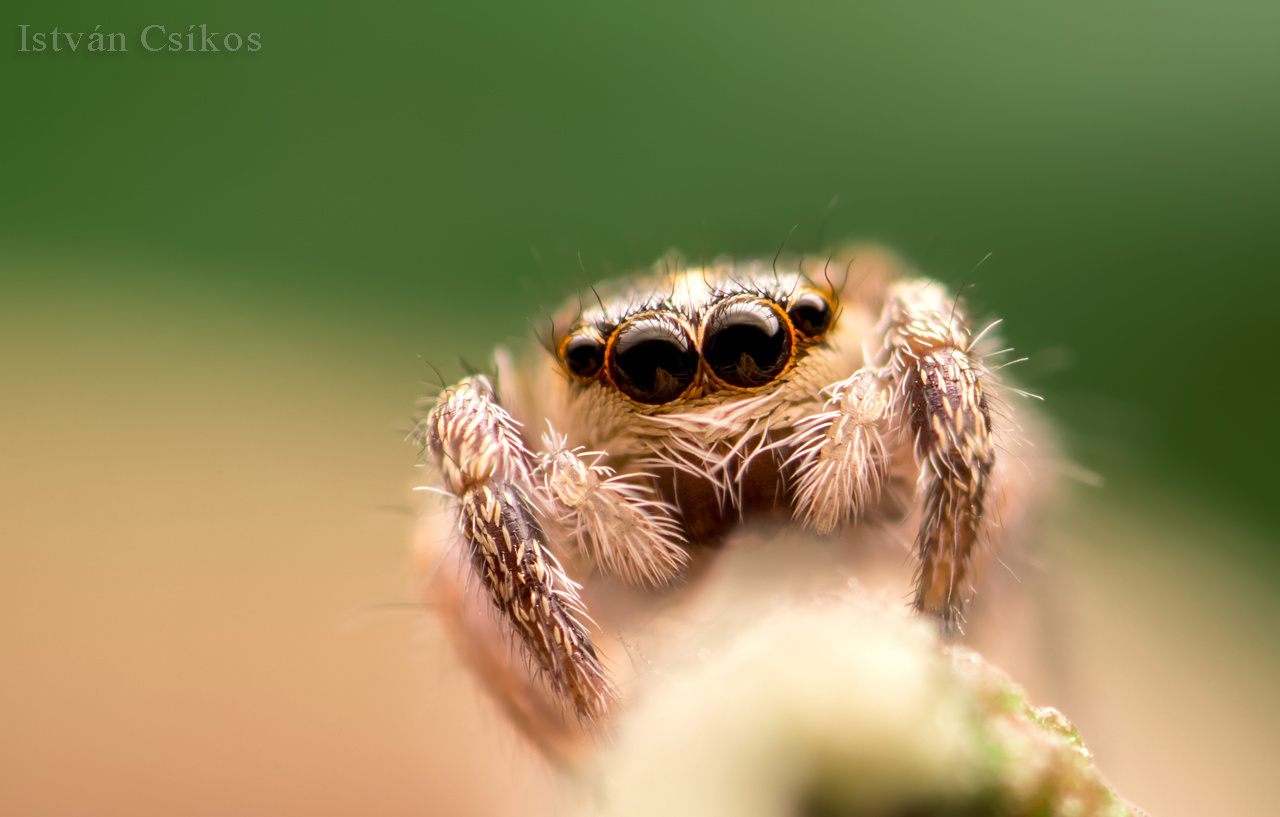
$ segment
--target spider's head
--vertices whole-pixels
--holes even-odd
[[[554,351],[560,365],[580,391],[614,395],[621,405],[640,415],[662,415],[708,407],[776,391],[812,348],[822,343],[836,322],[837,308],[834,292],[820,287],[798,272],[776,273],[757,264],[742,270],[728,266],[692,269],[640,281],[607,299],[601,298],[596,308],[580,312]]]

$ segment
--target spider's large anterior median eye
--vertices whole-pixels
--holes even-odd
[[[574,376],[585,379],[591,379],[597,374],[603,364],[605,351],[605,344],[593,334],[576,334],[567,339],[561,347],[561,356],[567,369]]]
[[[703,348],[703,357],[719,379],[733,386],[752,387],[764,385],[775,379],[790,361],[792,349],[791,334],[778,308],[767,302],[752,299],[727,301],[718,305],[707,320]]]
[[[630,321],[619,329],[611,346],[609,358],[610,374],[619,389],[639,403],[658,405],[677,399],[686,389],[697,371],[698,357],[686,330],[676,321],[656,315],[644,315]]]
[[[807,339],[815,340],[825,334],[832,322],[832,311],[830,302],[816,291],[805,291],[798,296],[788,311],[788,316],[796,330]]]

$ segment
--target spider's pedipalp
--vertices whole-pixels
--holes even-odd
[[[674,518],[675,508],[657,499],[651,486],[645,482],[652,477],[642,473],[619,476],[610,467],[585,463],[584,456],[553,439],[540,467],[544,475],[545,493],[566,524],[574,530],[581,547],[604,572],[619,576],[631,584],[667,585],[682,569],[689,559],[679,527]]]
[[[838,525],[851,519],[878,499],[887,466],[881,426],[889,406],[891,394],[884,373],[871,369],[861,369],[831,388],[832,398],[826,403],[829,409],[801,420],[796,424],[794,433],[780,443],[792,452],[787,463],[797,478],[793,517],[822,534],[830,533]]]

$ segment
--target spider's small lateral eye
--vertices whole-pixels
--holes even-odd
[[[732,300],[719,304],[707,320],[703,346],[703,357],[719,379],[733,386],[750,387],[762,386],[774,380],[790,362],[792,349],[792,336],[781,317],[781,311],[770,303],[757,300]]]
[[[638,402],[651,405],[659,405],[676,399],[686,390],[697,370],[698,356],[686,331],[677,321],[654,315],[644,315],[630,321],[617,330],[608,355],[609,374],[622,392]]]
[[[592,379],[600,370],[604,361],[605,345],[598,337],[588,334],[575,334],[562,344],[561,356],[567,369],[575,376],[584,379]]]
[[[807,339],[815,340],[825,334],[832,322],[832,308],[828,300],[817,292],[808,291],[800,294],[788,311],[788,316],[796,330]]]

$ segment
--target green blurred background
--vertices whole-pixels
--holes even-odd
[[[378,623],[333,647],[333,620],[361,603],[410,598],[403,576],[414,452],[401,441],[430,362],[454,377],[459,355],[476,362],[587,281],[649,264],[671,246],[695,256],[772,254],[794,226],[788,247],[816,251],[849,238],[884,241],[954,286],[966,281],[979,311],[1005,317],[1004,334],[1029,360],[1018,375],[1045,398],[1075,462],[1107,478],[1109,492],[1206,507],[1242,534],[1206,540],[1256,583],[1224,595],[1267,593],[1280,574],[1280,526],[1272,510],[1280,448],[1269,354],[1279,289],[1275,224],[1280,213],[1280,6],[1273,3],[755,3],[543,4],[136,2],[115,5],[17,2],[0,11],[0,353],[5,575],[0,580],[7,699],[57,702],[3,710],[0,731],[23,736],[0,783],[15,813],[134,810],[193,814],[192,793],[212,811],[297,806],[301,790],[315,795],[308,807],[340,814],[346,802],[317,776],[377,781],[350,791],[350,806],[368,810],[372,789],[406,812],[405,779],[425,780],[417,795],[438,806],[455,752],[391,761],[366,726],[398,724],[421,682],[384,655],[409,632]],[[151,23],[182,32],[202,22],[215,32],[261,33],[258,53],[145,53],[137,37]],[[19,27],[126,33],[128,53],[19,53]],[[164,766],[165,787],[139,793],[160,755],[212,719],[225,724],[203,743],[219,761]],[[297,735],[321,721],[360,748],[291,762]],[[388,703],[326,719],[335,699],[373,688]],[[253,753],[264,780],[245,784],[237,770]],[[259,793],[226,801],[228,779]],[[216,662],[226,675],[199,687]],[[137,705],[111,714],[121,694]]]
[[[1280,189],[1280,50],[1273,47],[1280,11],[1274,4],[995,4],[667,5],[607,9],[597,4],[247,4],[225,3],[31,4],[6,12],[3,97],[5,169],[0,207],[0,237],[11,254],[112,266],[108,281],[7,273],[6,306],[101,285],[140,301],[225,296],[283,318],[327,318],[342,347],[392,349],[373,361],[394,377],[411,351],[446,366],[458,353],[480,358],[496,338],[526,332],[525,318],[580,285],[579,252],[591,278],[648,264],[668,247],[698,253],[772,253],[796,223],[792,246],[810,250],[850,236],[883,240],[952,282],[973,278],[975,303],[1007,318],[1006,333],[1024,354],[1058,349],[1071,365],[1038,385],[1060,411],[1079,411],[1078,434],[1110,438],[1276,530],[1269,505],[1280,438],[1266,421],[1274,390],[1260,366],[1280,288],[1274,232]],[[137,33],[153,22],[184,32],[193,21],[218,31],[262,31],[263,48],[254,53],[143,53]],[[124,54],[17,53],[20,20],[40,29],[123,31],[133,46]],[[1091,411],[1100,400],[1121,404],[1127,426],[1111,411]],[[531,280],[546,303],[536,304],[521,282]]]

